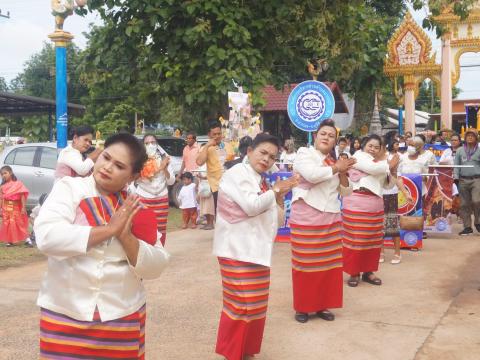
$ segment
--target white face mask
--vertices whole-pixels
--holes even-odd
[[[154,156],[156,154],[157,146],[158,145],[152,144],[147,144],[146,147],[146,151],[148,156]]]
[[[413,146],[408,146],[407,149],[407,153],[410,155],[415,155],[416,153],[417,152],[415,147]]]

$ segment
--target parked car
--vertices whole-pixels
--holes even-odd
[[[39,197],[44,193],[49,193],[53,187],[56,164],[59,150],[57,148],[55,143],[29,143],[25,144],[20,144],[6,147],[0,156],[0,167],[6,165],[10,166],[17,177],[29,190],[29,195],[26,205],[28,210],[31,210],[38,202]]]
[[[6,165],[11,166],[15,174],[25,185],[30,191],[26,206],[29,211],[38,204],[39,197],[44,193],[49,193],[53,186],[55,178],[55,171],[59,150],[56,143],[34,143],[20,144],[6,147],[0,155],[0,167]],[[174,172],[173,176],[177,175],[181,169],[183,149],[185,143],[183,139],[172,137],[159,137],[158,140],[160,145],[170,157]],[[181,182],[177,182],[169,188],[169,194],[172,203],[178,206],[178,194],[181,188]]]

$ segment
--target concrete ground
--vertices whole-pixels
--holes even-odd
[[[344,308],[334,310],[337,317],[333,323],[314,318],[304,325],[293,320],[289,244],[276,244],[274,252],[270,299],[262,351],[256,359],[264,360],[303,359],[341,360],[350,359],[427,360],[480,359],[480,235],[466,237],[438,236],[425,240],[424,249],[419,252],[404,251],[401,265],[390,265],[391,251],[387,251],[387,261],[382,265],[378,274],[385,284],[379,287],[363,283],[356,288],[344,287]],[[214,352],[216,333],[221,307],[221,285],[217,260],[211,255],[212,231],[186,230],[169,234],[166,247],[172,254],[171,264],[160,279],[146,283],[148,291],[147,314],[147,359],[177,360],[190,359],[221,359]],[[40,262],[19,268],[10,268],[0,272],[0,359],[38,359],[38,325],[39,313],[35,301],[41,278],[46,266],[45,262]]]

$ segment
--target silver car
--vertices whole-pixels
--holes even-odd
[[[0,156],[0,167],[6,165],[10,166],[17,177],[29,190],[29,196],[27,200],[27,209],[32,209],[38,202],[39,197],[44,193],[49,193],[53,187],[56,164],[59,150],[57,148],[56,143],[27,143],[6,147]]]

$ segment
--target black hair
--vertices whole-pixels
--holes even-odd
[[[367,136],[362,140],[361,150],[362,149],[363,151],[366,145],[366,144],[372,140],[377,140],[379,143],[381,147],[383,143],[381,137],[375,134],[371,134]]]
[[[144,164],[148,158],[146,152],[145,146],[134,136],[130,134],[126,133],[118,133],[113,135],[106,139],[104,146],[105,149],[112,145],[119,143],[124,144],[129,150],[132,157],[132,172],[135,174],[140,172]]]
[[[399,144],[400,142],[396,139],[394,138],[393,137],[389,143],[388,142],[387,149],[390,153],[391,152],[393,151],[393,147],[395,143]]]
[[[185,172],[181,175],[181,179],[185,179],[184,178],[188,179],[193,180],[193,176],[191,172]]]
[[[450,137],[450,139],[455,136],[456,137],[458,137],[461,142],[461,136],[457,133],[452,133]]]
[[[418,134],[414,136],[417,137],[421,138],[424,143],[426,143],[426,137],[422,134]]]
[[[238,147],[241,158],[242,156],[243,158],[246,154],[249,146],[250,148],[251,144],[252,146],[253,140],[250,136],[245,136],[241,138],[239,142],[239,147]]]
[[[47,193],[42,193],[44,194],[41,194],[38,201],[39,201],[40,206],[42,206],[46,199],[47,199],[48,195]]]
[[[92,126],[88,125],[83,125],[76,127],[71,130],[72,138],[75,136],[77,136],[77,137],[86,135],[91,134],[93,135],[94,133],[94,129]]]
[[[5,171],[3,170],[10,172],[11,176],[11,178],[13,181],[17,181],[17,178],[14,173],[12,168],[9,166],[7,165],[0,168],[0,172]],[[1,184],[2,186],[5,182],[3,179]]]
[[[334,120],[330,119],[326,119],[320,124],[317,130],[317,134],[323,127],[329,126],[327,127],[331,127],[335,129],[335,137],[337,137],[337,130],[335,125]]]
[[[264,133],[259,133],[253,140],[250,146],[253,149],[257,148],[259,145],[266,142],[276,146],[279,150],[280,146],[280,140],[276,137],[272,135]]]
[[[146,133],[142,139],[142,143],[144,143],[146,138],[149,137],[153,137],[158,145],[158,140],[155,134],[151,133],[147,133],[147,135]]]
[[[186,135],[187,138],[190,134],[196,141],[196,133],[193,131],[188,131]]]
[[[219,120],[210,120],[208,123],[208,131],[212,131],[210,130],[217,128],[222,128],[222,126]]]
[[[346,137],[341,137],[338,139],[338,143],[343,142],[347,143],[347,141]]]

